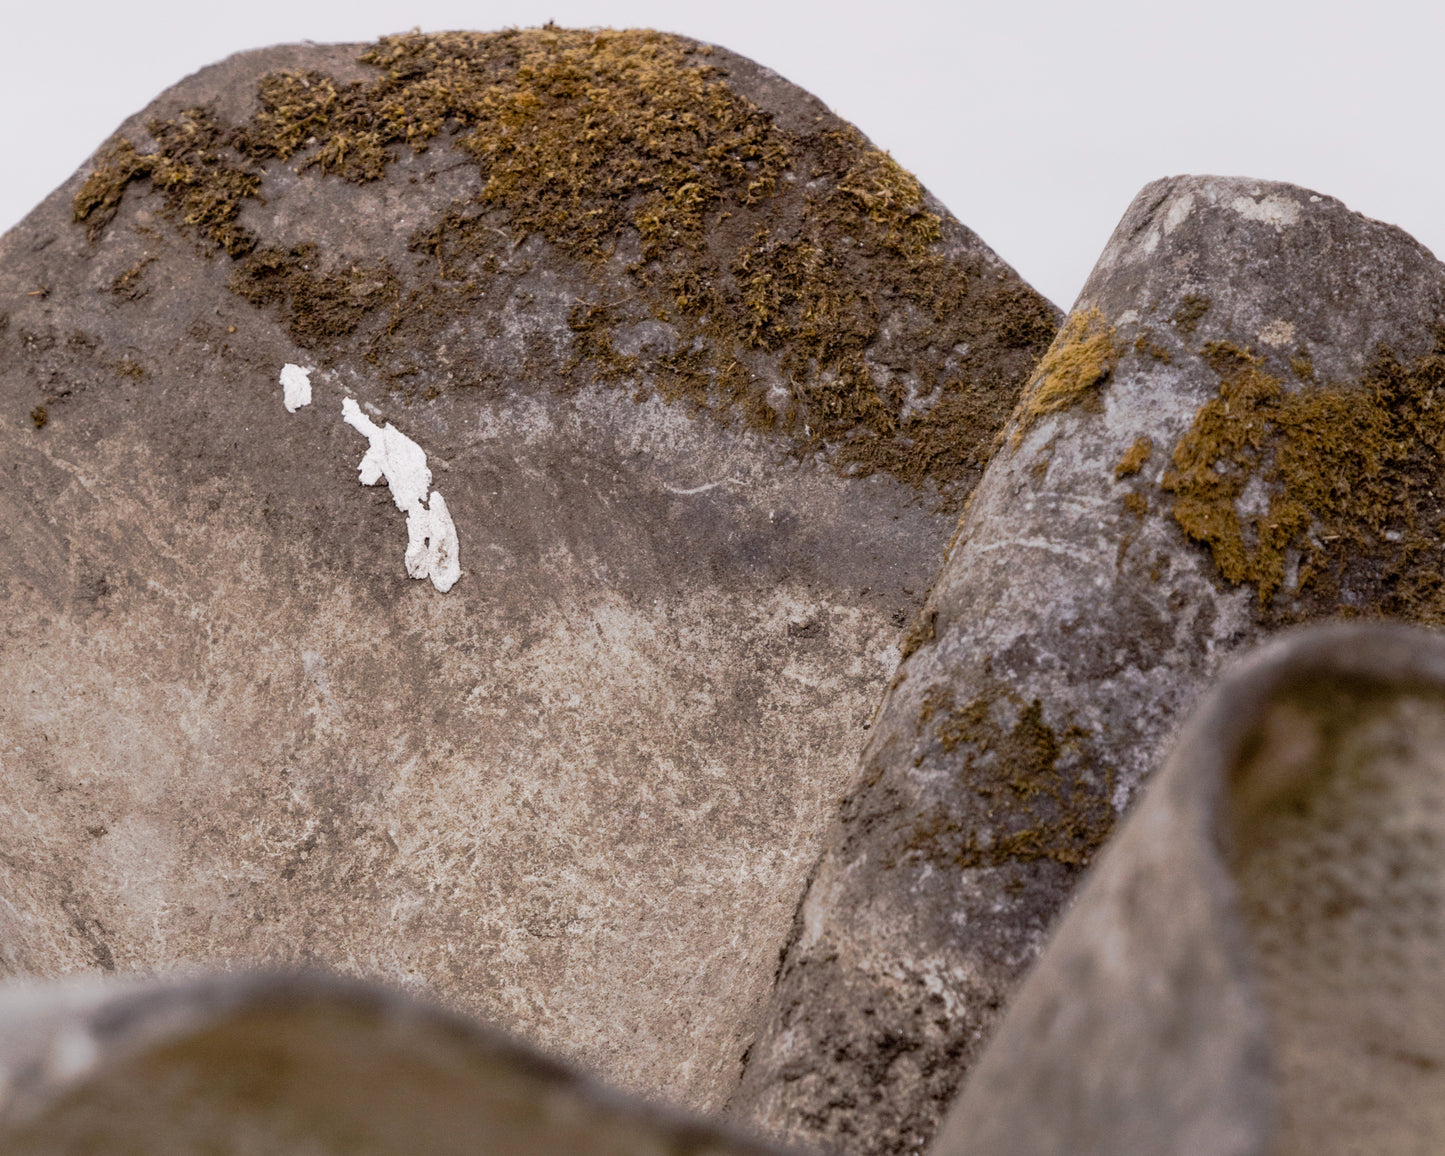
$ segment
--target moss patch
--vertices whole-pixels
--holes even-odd
[[[1141,328],[1135,339],[1134,346],[1135,352],[1142,356],[1148,356],[1166,365],[1172,362],[1172,356],[1169,350],[1155,341],[1153,332],[1147,328]]]
[[[1049,860],[1071,868],[1085,868],[1112,831],[1116,817],[1112,802],[1113,772],[1094,770],[1085,754],[1086,732],[1075,726],[1060,734],[1045,722],[1040,700],[1025,701],[1003,688],[978,696],[959,708],[947,688],[934,688],[924,697],[919,726],[930,726],[942,751],[962,758],[960,778],[984,810],[974,821],[963,825],[938,813],[920,824],[916,849],[960,867],[992,867]],[[1012,723],[999,723],[999,713],[1012,713]]]
[[[148,255],[113,278],[110,288],[111,292],[126,300],[139,300],[149,292],[149,288],[141,280],[144,270],[158,258],[153,255]]]
[[[330,272],[322,268],[322,258],[315,246],[307,244],[286,250],[268,248],[256,250],[238,265],[229,282],[232,291],[254,304],[273,308],[285,318],[293,338],[304,347],[314,348],[353,332],[375,307],[398,301],[400,290],[397,276],[387,267],[364,268],[354,265]]]
[[[1015,449],[1039,417],[1080,404],[1098,405],[1098,389],[1117,365],[1120,354],[1115,342],[1115,331],[1096,307],[1070,314],[1024,391],[1016,415],[1012,444]]]
[[[1140,436],[1129,447],[1114,468],[1114,477],[1119,480],[1138,474],[1153,452],[1153,441],[1146,436]]]
[[[1199,409],[1191,426],[1176,445],[1161,485],[1173,495],[1173,516],[1188,536],[1208,546],[1223,579],[1231,584],[1252,583],[1258,588],[1260,612],[1287,620],[1368,612],[1434,623],[1445,622],[1445,590],[1440,559],[1445,538],[1445,512],[1435,492],[1445,467],[1445,346],[1408,367],[1382,351],[1358,385],[1302,385],[1290,392],[1250,352],[1217,342],[1204,351],[1221,378],[1220,394]],[[1275,596],[1283,589],[1289,597],[1279,606]]]
[[[29,415],[35,429],[38,430],[44,428],[48,422],[48,413],[47,408],[43,405],[39,405],[34,408]]]
[[[1188,294],[1183,297],[1171,316],[1171,321],[1180,334],[1186,337],[1192,336],[1199,323],[1212,306],[1212,301],[1209,297],[1197,294]]]
[[[361,54],[378,75],[345,84],[318,72],[270,74],[259,82],[257,111],[245,124],[225,127],[203,108],[148,126],[158,151],[141,154],[132,141],[113,141],[74,201],[74,215],[98,238],[131,182],[150,179],[171,218],[242,261],[231,286],[245,298],[278,310],[299,340],[317,347],[354,332],[368,313],[390,307],[385,326],[368,329],[367,356],[407,390],[409,352],[476,318],[519,239],[536,234],[584,266],[604,266],[625,244],[641,251],[625,272],[633,290],[621,304],[602,293],[573,310],[577,372],[635,392],[643,378],[664,396],[788,434],[801,452],[820,454],[845,473],[888,471],[911,485],[948,488],[977,478],[996,430],[1016,400],[1019,379],[1056,330],[1054,309],[1028,288],[945,251],[943,219],[928,206],[916,180],[854,131],[833,121],[808,134],[789,133],[734,89],[704,46],[655,32],[568,31],[550,26],[534,30],[387,37]],[[238,224],[240,205],[260,193],[260,164],[277,159],[357,183],[381,179],[401,148],[422,151],[441,136],[476,161],[478,194],[415,231],[413,249],[434,258],[427,281],[402,280],[394,270],[352,269],[341,256],[265,248]],[[618,355],[617,328],[648,319],[664,322],[677,334],[672,353]],[[922,339],[901,364],[871,360],[882,319],[903,310]],[[788,396],[770,393],[755,365],[760,354],[782,369]]]
[[[262,175],[236,162],[230,148],[234,134],[203,107],[185,111],[174,120],[153,120],[146,128],[158,145],[157,151],[141,155],[130,140],[114,139],[101,153],[97,165],[73,200],[73,220],[86,223],[90,237],[94,240],[114,216],[127,185],[147,177],[163,195],[163,211],[176,223],[187,226],[234,257],[248,253],[256,243],[254,236],[235,222],[242,202],[259,194]]]

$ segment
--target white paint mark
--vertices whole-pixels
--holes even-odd
[[[1295,339],[1295,328],[1292,323],[1282,319],[1276,319],[1263,328],[1258,335],[1258,340],[1263,343],[1275,347],[1284,346],[1293,343]]]
[[[441,493],[430,489],[432,478],[424,450],[389,423],[380,428],[365,415],[352,397],[343,400],[343,420],[369,440],[369,448],[359,464],[359,479],[363,485],[374,485],[384,477],[397,507],[407,514],[408,541],[404,557],[405,569],[414,579],[429,578],[438,591],[447,592],[460,576],[457,532]]]
[[[1185,221],[1191,212],[1194,205],[1194,198],[1192,193],[1187,193],[1172,203],[1165,217],[1163,227],[1165,235],[1171,234],[1177,227]]]
[[[742,479],[728,477],[714,482],[705,484],[689,489],[682,489],[674,487],[664,482],[662,487],[668,492],[676,495],[689,496],[707,492],[720,486],[729,484],[738,485],[744,484]]]
[[[1299,204],[1285,197],[1274,195],[1267,195],[1261,200],[1255,201],[1245,196],[1236,197],[1231,206],[1236,213],[1248,219],[1271,225],[1278,231],[1297,222],[1300,210]]]
[[[280,384],[283,389],[283,400],[286,410],[293,414],[297,409],[310,404],[312,400],[312,390],[309,375],[313,370],[309,367],[303,367],[290,363],[283,365],[280,375]]]

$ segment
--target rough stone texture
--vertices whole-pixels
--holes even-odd
[[[1201,1156],[1436,1151],[1445,1139],[1445,1018],[1442,1014],[1445,868],[1445,648],[1439,635],[1396,625],[1351,623],[1292,634],[1254,655],[1212,690],[1021,988],[932,1150],[935,1155],[1186,1152]]]
[[[0,1144],[16,1156],[57,1156],[82,1152],[317,1156],[504,1152],[518,1156],[635,1156],[766,1156],[766,1148],[619,1097],[530,1049],[395,991],[338,980],[244,974],[191,980],[90,980],[48,984],[12,983],[0,989]]]
[[[1235,179],[1175,178],[1147,186],[1128,211],[1023,401],[1011,432],[972,497],[956,543],[926,603],[862,757],[861,779],[829,837],[795,921],[780,977],[731,1111],[778,1136],[853,1153],[910,1153],[923,1147],[1068,894],[1221,660],[1292,620],[1382,613],[1440,622],[1439,572],[1445,508],[1434,491],[1444,467],[1436,415],[1445,397],[1445,365],[1436,342],[1445,313],[1445,269],[1409,236],[1301,188]]]
[[[130,121],[85,169],[0,242],[0,973],[48,976],[196,963],[322,964],[424,990],[636,1089],[710,1109],[733,1089],[809,866],[853,772],[864,732],[967,492],[1057,314],[890,161],[806,94],[744,59],[671,36],[547,31],[401,38],[375,46],[293,46],[243,54],[187,78]],[[445,596],[403,572],[404,523],[386,490],[357,484],[365,441],[340,418],[348,394],[422,446],[459,531],[462,578]],[[288,415],[277,379],[285,363],[313,366],[314,404]],[[852,326],[825,350],[808,328],[812,315]],[[562,124],[577,128],[576,149],[555,149]]]

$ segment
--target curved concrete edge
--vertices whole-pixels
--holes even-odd
[[[765,1156],[776,1149],[621,1095],[495,1030],[388,987],[318,974],[253,972],[189,977],[13,982],[0,986],[0,1150],[35,1155],[85,1150],[98,1140],[109,1153],[165,1151],[419,1153],[498,1151],[521,1155],[646,1153],[662,1156]]]
[[[1381,712],[1368,704],[1422,695],[1445,704],[1445,636],[1400,624],[1353,622],[1290,631],[1240,662],[1215,685],[1180,734],[1170,757],[1083,887],[1010,1008],[930,1149],[932,1155],[1189,1152],[1198,1156],[1243,1156],[1273,1151],[1281,1130],[1279,1041],[1290,1012],[1273,1005],[1260,978],[1261,948],[1243,918],[1235,842],[1242,812],[1259,809],[1334,753],[1280,739],[1271,717],[1295,702],[1365,704],[1361,717]]]

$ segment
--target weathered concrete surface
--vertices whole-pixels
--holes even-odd
[[[389,988],[302,976],[238,975],[174,980],[90,980],[0,985],[0,1145],[15,1156],[44,1156],[88,1152],[311,1156],[503,1152],[517,1156],[674,1156],[767,1156],[764,1147],[616,1095],[522,1045]]]
[[[1439,622],[1445,510],[1434,489],[1441,477],[1445,364],[1435,344],[1445,309],[1445,268],[1403,232],[1348,212],[1339,202],[1288,186],[1233,179],[1177,178],[1149,185],[1128,210],[972,499],[959,535],[912,636],[919,647],[900,667],[864,750],[860,785],[843,806],[797,916],[778,984],[731,1111],[782,1138],[831,1144],[844,1153],[906,1153],[923,1147],[1065,899],[1222,659],[1294,620],[1381,613]]]
[[[1183,1152],[1207,1156],[1277,1153],[1430,1152],[1445,1144],[1445,706],[1445,644],[1438,634],[1396,625],[1351,623],[1292,633],[1250,658],[1213,689],[1067,914],[1020,991],[932,1149],[934,1155]]]
[[[324,964],[424,990],[639,1090],[709,1109],[733,1088],[800,891],[954,517],[1056,314],[883,155],[804,93],[743,59],[669,36],[546,31],[388,41],[363,65],[360,46],[279,48],[238,56],[187,79],[121,128],[119,138],[0,243],[0,972],[46,976],[194,963]],[[356,481],[367,441],[340,420],[346,395],[421,445],[458,529],[463,576],[446,595],[403,571],[404,520],[388,492]],[[288,414],[278,380],[284,365],[313,366],[313,404]],[[808,327],[816,315],[833,327],[828,349]]]

